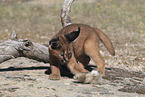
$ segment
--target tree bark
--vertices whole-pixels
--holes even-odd
[[[26,39],[19,39],[17,38],[17,34],[14,32],[13,32],[9,40],[5,41],[1,43],[0,44],[0,63],[1,63],[7,60],[14,58],[21,57],[25,57],[36,60],[45,62],[49,62],[49,56],[48,47],[37,43],[32,42]]]
[[[71,24],[71,19],[70,21],[69,13],[71,10],[71,6],[74,0],[65,0],[62,7],[61,12],[61,22],[63,27],[64,27]]]

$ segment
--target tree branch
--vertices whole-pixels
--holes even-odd
[[[71,10],[71,6],[74,0],[65,0],[62,7],[61,12],[61,22],[63,27],[67,26],[67,25],[71,24],[71,19],[70,21],[69,13]]]
[[[1,43],[0,44],[0,63],[13,58],[22,57],[20,56],[30,58],[36,60],[45,62],[49,62],[49,56],[48,47],[43,45],[31,42],[29,40],[25,39],[19,39],[17,38],[17,34],[14,32],[13,32],[9,40],[5,41]]]

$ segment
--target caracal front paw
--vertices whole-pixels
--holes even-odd
[[[92,70],[91,72],[87,73],[88,72],[83,73],[79,73],[74,76],[74,78],[77,82],[86,83],[93,83],[95,80],[95,84],[97,80],[98,82],[99,80],[99,84],[100,82],[101,77],[97,70]]]
[[[85,82],[87,72],[82,72],[84,73],[78,73],[73,77],[76,81],[77,82],[84,83],[84,80]]]
[[[61,76],[58,74],[50,74],[49,77],[50,80],[60,80]]]

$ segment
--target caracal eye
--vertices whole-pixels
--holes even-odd
[[[60,54],[60,56],[64,56],[64,54]]]
[[[69,53],[68,56],[69,60],[72,56],[72,53]]]

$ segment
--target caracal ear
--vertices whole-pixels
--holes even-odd
[[[61,48],[60,41],[59,43],[59,38],[57,37],[55,38],[53,38],[53,39],[49,41],[49,45],[50,45],[52,49],[56,50]]]
[[[68,34],[63,35],[67,38],[67,40],[70,42],[74,41],[79,35],[80,33],[80,27],[78,27],[78,31],[74,31]]]

